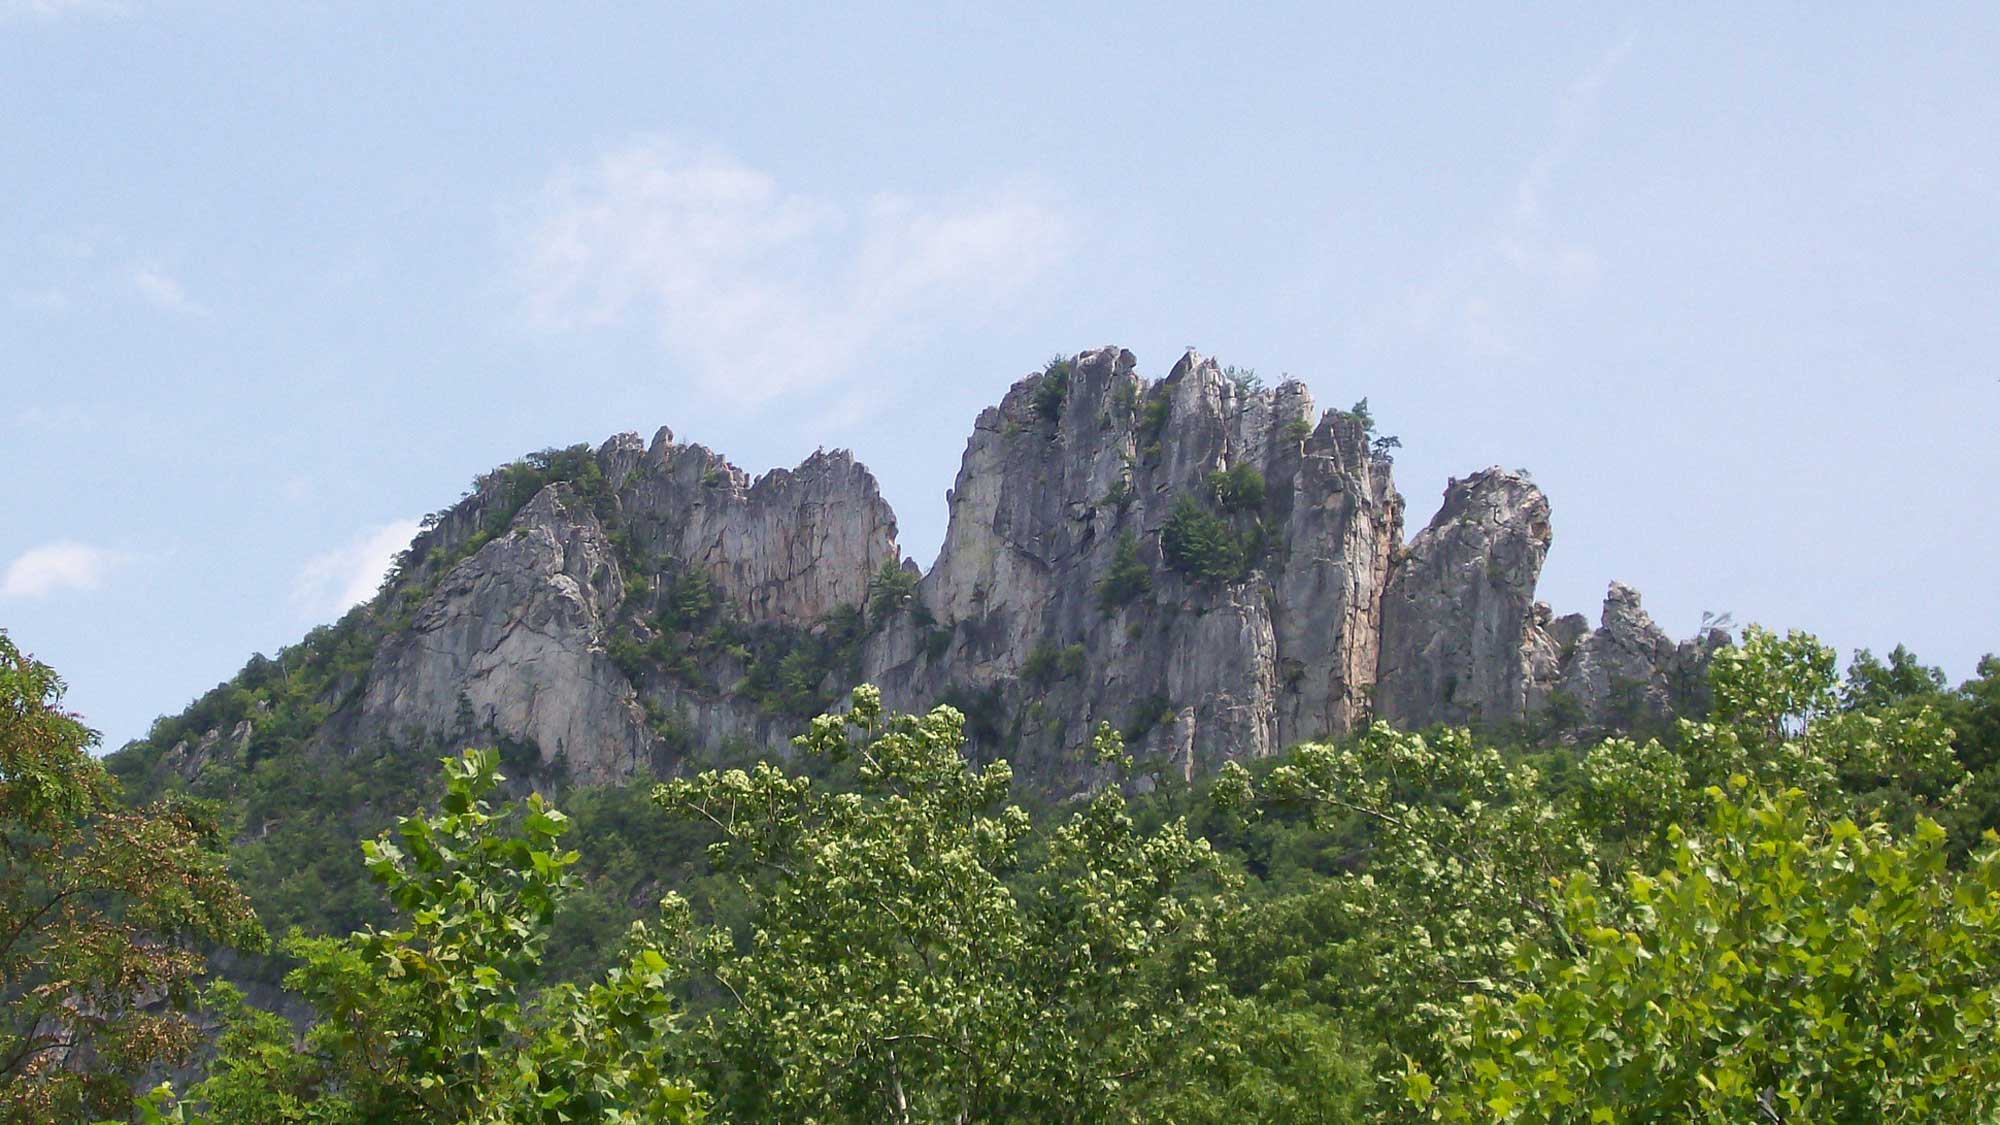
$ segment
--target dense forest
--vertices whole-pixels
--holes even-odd
[[[269,751],[233,777],[190,785],[131,758],[94,759],[94,734],[61,707],[62,680],[0,636],[0,822],[9,863],[0,892],[0,1119],[239,1122],[813,1120],[818,1121],[1987,1120],[2000,1104],[2000,659],[1956,689],[1906,651],[1857,657],[1842,677],[1829,647],[1751,627],[1710,665],[1711,713],[1650,735],[1576,744],[1460,729],[1401,731],[1384,724],[1182,784],[1134,769],[1108,725],[1093,745],[1127,780],[1061,804],[1017,792],[1006,761],[968,759],[960,711],[888,715],[870,687],[805,726],[793,756],[608,787],[533,787],[511,779],[508,749],[424,748],[393,757]],[[279,660],[248,692],[282,708],[290,669]]]

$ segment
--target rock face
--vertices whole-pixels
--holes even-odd
[[[1707,711],[1706,672],[1709,654],[1728,641],[1728,633],[1718,630],[1696,639],[1674,643],[1641,607],[1639,592],[1621,582],[1612,582],[1603,604],[1599,628],[1590,632],[1580,614],[1536,626],[1529,644],[1539,658],[1533,661],[1529,698],[1530,713],[1572,716],[1583,730],[1619,730],[1666,721],[1678,714],[1698,714]],[[1548,616],[1547,606],[1537,606],[1543,622]]]
[[[643,452],[635,434],[612,438],[597,454],[607,479],[616,483],[621,518],[636,542],[649,553],[702,566],[747,619],[807,627],[839,605],[859,606],[865,600],[868,580],[883,563],[899,561],[895,518],[871,474],[846,451],[817,452],[794,470],[774,470],[755,480],[701,445],[675,445],[671,431],[662,428]]]
[[[949,499],[950,519],[943,550],[919,591],[932,626],[898,622],[868,651],[867,672],[899,707],[948,698],[975,701],[989,737],[998,732],[1015,760],[1046,779],[1078,776],[1093,727],[1106,720],[1123,729],[1138,754],[1167,760],[1183,774],[1227,757],[1258,756],[1295,740],[1347,730],[1363,712],[1375,676],[1380,594],[1401,526],[1401,502],[1359,419],[1332,411],[1314,421],[1312,398],[1296,381],[1266,391],[1231,379],[1213,361],[1189,353],[1160,384],[1145,385],[1130,352],[1107,347],[1019,383],[977,422]],[[1176,565],[1163,544],[1177,505],[1193,505],[1220,519],[1249,547],[1240,574],[1207,579]],[[1147,589],[1119,601],[1105,593],[1122,548],[1143,567]],[[1226,504],[1218,500],[1217,474],[1235,472],[1239,488]]]
[[[646,761],[650,738],[634,690],[605,654],[611,618],[624,596],[624,583],[610,543],[596,518],[565,484],[546,487],[515,518],[510,529],[453,567],[419,610],[408,629],[390,638],[376,654],[360,706],[359,733],[396,740],[448,732],[494,735],[535,744],[546,761],[560,757],[582,778],[599,780],[631,772]]]
[[[560,763],[578,780],[601,780],[674,767],[691,743],[718,745],[728,740],[782,746],[790,725],[742,700],[614,661],[611,648],[621,633],[635,643],[651,639],[643,619],[656,602],[626,595],[657,592],[667,572],[699,568],[738,617],[753,622],[801,629],[842,605],[859,605],[875,568],[898,557],[894,520],[871,475],[845,452],[817,453],[794,471],[775,471],[755,480],[700,445],[677,446],[664,428],[648,448],[634,434],[619,435],[566,469],[594,482],[597,496],[587,503],[573,483],[549,483],[510,518],[505,510],[511,485],[502,473],[492,476],[413,543],[404,587],[424,594],[411,624],[387,638],[370,669],[352,733],[401,741],[437,736],[508,740],[533,745],[545,763]],[[729,657],[704,655],[702,680],[734,682]],[[471,551],[445,571],[443,561]],[[615,546],[607,517],[623,542]]]
[[[1029,785],[1069,793],[1103,779],[1086,752],[1098,723],[1119,727],[1137,759],[1180,776],[1383,718],[1398,723],[1541,724],[1550,733],[1625,728],[1701,708],[1702,672],[1715,637],[1675,645],[1647,618],[1634,591],[1613,583],[1597,629],[1534,600],[1551,533],[1549,502],[1525,475],[1493,468],[1450,484],[1439,512],[1407,546],[1390,464],[1359,413],[1316,411],[1306,387],[1290,379],[1272,389],[1190,351],[1156,384],[1140,378],[1131,352],[1104,347],[1027,376],[977,419],[952,490],[944,548],[927,574],[900,557],[895,520],[869,471],[841,450],[753,479],[703,446],[622,433],[595,449],[549,450],[488,474],[456,505],[427,522],[386,591],[366,611],[379,639],[366,675],[328,689],[336,713],[317,741],[499,740],[526,746],[579,781],[675,770],[718,753],[782,753],[804,717],[866,678],[901,710],[951,701],[967,713],[974,754],[1008,756]],[[247,736],[217,731],[174,750],[188,771]]]
[[[1721,633],[1675,645],[1641,608],[1639,593],[1621,582],[1611,583],[1596,631],[1578,613],[1558,618],[1533,595],[1551,538],[1549,504],[1523,473],[1492,468],[1449,484],[1441,510],[1397,557],[1385,599],[1376,713],[1405,728],[1433,724],[1533,724],[1552,735],[1624,730],[1706,710],[1705,675],[1708,653],[1728,639]]]
[[[1533,625],[1534,589],[1551,540],[1549,506],[1541,491],[1523,475],[1495,468],[1450,483],[1439,512],[1398,557],[1384,602],[1377,708],[1379,716],[1399,725],[1521,720],[1528,711],[1530,674],[1524,655]]]

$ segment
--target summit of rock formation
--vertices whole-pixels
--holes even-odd
[[[1580,615],[1558,617],[1534,595],[1553,530],[1548,500],[1524,473],[1492,468],[1450,483],[1436,516],[1406,544],[1392,465],[1363,412],[1318,411],[1302,382],[1271,386],[1189,351],[1156,383],[1140,377],[1133,353],[1109,346],[1057,361],[1023,378],[976,419],[948,499],[949,525],[935,565],[920,572],[899,553],[895,519],[868,470],[842,450],[752,478],[712,451],[660,431],[534,455],[481,477],[467,497],[428,520],[381,595],[344,626],[368,645],[366,668],[329,683],[317,745],[486,738],[519,747],[579,780],[670,772],[725,749],[782,753],[802,719],[865,678],[901,710],[951,702],[967,714],[975,754],[1010,757],[1026,780],[1065,793],[1098,777],[1087,749],[1100,722],[1120,729],[1136,759],[1181,776],[1383,719],[1400,725],[1545,723],[1553,730],[1616,729],[1701,709],[1701,672],[1717,636],[1675,644],[1648,618],[1631,588],[1613,583],[1595,629]],[[241,729],[190,740],[173,760],[192,768],[251,742]]]

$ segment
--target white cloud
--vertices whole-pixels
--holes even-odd
[[[1628,34],[1593,61],[1557,98],[1551,138],[1530,160],[1514,186],[1509,203],[1490,238],[1444,270],[1433,281],[1408,293],[1401,313],[1410,329],[1450,337],[1474,355],[1496,357],[1518,353],[1533,321],[1556,306],[1580,300],[1595,289],[1602,267],[1593,248],[1562,236],[1546,205],[1549,187],[1594,126],[1600,94],[1632,49],[1635,36]]]
[[[409,545],[421,527],[417,520],[401,520],[366,530],[345,544],[308,560],[295,580],[292,598],[295,607],[304,614],[331,617],[373,597],[397,555]]]
[[[174,313],[198,316],[207,316],[207,309],[191,299],[180,282],[156,265],[138,262],[127,270],[127,279],[140,297],[157,308]]]
[[[93,414],[74,404],[51,405],[34,404],[15,412],[13,423],[16,428],[44,433],[74,435],[95,429],[96,420]]]
[[[59,541],[26,550],[10,563],[0,581],[0,598],[41,598],[65,589],[87,591],[98,588],[107,574],[124,560],[123,554],[73,541]]]
[[[125,14],[129,9],[127,5],[110,0],[0,0],[0,18],[29,18],[52,20],[72,15],[91,16]]]
[[[1026,289],[1063,255],[1068,226],[1055,208],[1026,190],[1010,189],[953,201],[925,201],[887,194],[851,208],[786,190],[774,179],[727,156],[650,138],[606,152],[587,167],[562,172],[549,183],[525,234],[521,269],[531,323],[545,331],[575,331],[639,320],[656,332],[664,350],[689,367],[704,389],[748,406],[779,394],[834,383],[894,334],[947,318],[986,316]]]

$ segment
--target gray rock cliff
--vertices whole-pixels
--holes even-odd
[[[678,445],[664,428],[649,447],[628,433],[559,466],[574,479],[548,484],[510,516],[508,500],[524,474],[490,473],[467,499],[438,518],[411,546],[399,595],[419,599],[413,618],[380,646],[349,729],[354,737],[408,741],[432,737],[511,740],[532,745],[546,764],[561,763],[575,779],[599,780],[674,768],[689,750],[732,742],[781,748],[794,725],[727,690],[742,676],[743,655],[718,650],[675,665],[698,674],[669,675],[653,661],[616,660],[619,640],[636,649],[656,639],[648,621],[669,575],[700,570],[735,620],[797,630],[864,599],[870,575],[885,561],[896,560],[895,522],[871,475],[845,452],[817,453],[796,469],[770,472],[755,480],[700,445]]]
[[[1384,602],[1376,708],[1381,717],[1400,726],[1522,720],[1528,712],[1530,675],[1525,654],[1533,624],[1534,591],[1551,539],[1549,504],[1539,489],[1520,473],[1493,468],[1449,484],[1440,511],[1397,557]]]
[[[598,521],[566,484],[551,484],[521,510],[506,533],[489,541],[446,573],[405,630],[391,636],[376,654],[360,704],[359,732],[363,737],[414,738],[446,732],[511,738],[536,745],[545,759],[563,758],[581,779],[600,780],[627,774],[645,762],[650,739],[633,689],[605,653],[613,615],[624,596],[624,583],[611,545]]]
[[[1271,391],[1238,384],[1211,360],[1190,353],[1155,385],[1139,379],[1131,352],[1108,348],[1081,354],[1062,371],[1029,376],[977,420],[949,499],[950,519],[943,549],[919,590],[928,625],[893,627],[868,650],[867,672],[900,707],[942,698],[977,699],[1019,763],[1045,778],[1075,777],[1089,770],[1083,754],[1095,725],[1108,721],[1126,732],[1136,751],[1185,774],[1225,758],[1264,755],[1292,741],[1346,730],[1360,717],[1374,680],[1381,589],[1401,527],[1402,505],[1359,420],[1334,411],[1317,418],[1307,388],[1290,380]],[[1230,507],[1229,532],[1246,546],[1241,573],[1206,579],[1176,565],[1163,545],[1177,505],[1194,504],[1213,516]],[[1105,592],[1122,547],[1142,565],[1146,589],[1119,600]],[[1215,475],[1234,470],[1248,488],[1225,504],[1217,502]]]
[[[1025,376],[976,420],[951,491],[944,545],[927,573],[901,557],[895,517],[867,469],[840,450],[753,479],[712,451],[660,432],[536,454],[479,478],[470,494],[429,520],[366,615],[373,660],[326,689],[334,717],[316,738],[324,749],[361,741],[505,741],[580,780],[606,780],[730,756],[783,753],[804,719],[865,678],[901,710],[950,701],[966,712],[975,755],[1009,757],[1028,784],[1071,793],[1105,779],[1086,752],[1097,724],[1113,724],[1148,768],[1188,777],[1225,759],[1262,756],[1304,739],[1341,735],[1376,717],[1413,728],[1434,723],[1527,724],[1555,734],[1629,728],[1702,709],[1702,673],[1717,636],[1675,644],[1649,619],[1631,588],[1613,583],[1597,628],[1534,600],[1552,534],[1549,502],[1525,474],[1493,468],[1450,483],[1438,514],[1407,544],[1390,462],[1359,413],[1317,410],[1305,385],[1289,379],[1272,388],[1190,351],[1157,383],[1141,378],[1131,352],[1102,347]],[[247,746],[245,731],[215,732],[174,747],[176,769],[190,770]]]

